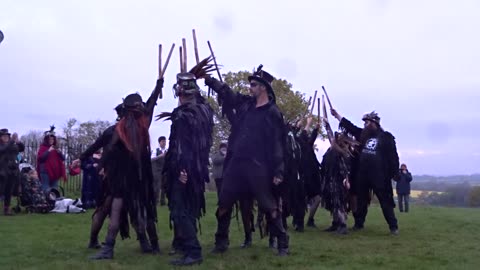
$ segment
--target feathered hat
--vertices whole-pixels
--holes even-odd
[[[50,126],[50,130],[44,132],[44,136],[51,136],[55,137],[55,127],[56,126],[52,125]]]
[[[375,123],[379,126],[380,126],[380,118],[376,112],[374,111],[372,111],[372,112],[364,114],[362,118],[363,121],[369,120]]]
[[[210,56],[201,61],[196,65],[188,72],[178,73],[177,76],[177,83],[173,86],[174,92],[174,97],[182,95],[189,95],[201,92],[200,89],[195,80],[201,79],[207,77],[210,72],[215,70],[215,65],[211,63],[214,59]]]
[[[268,93],[273,99],[275,102],[275,94],[272,87],[272,83],[275,78],[270,74],[262,69],[264,65],[259,65],[259,66],[255,72],[255,69],[252,75],[248,77],[249,83],[253,80],[257,81],[265,85]]]

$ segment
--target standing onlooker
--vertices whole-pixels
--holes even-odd
[[[65,157],[57,147],[57,142],[54,130],[55,126],[52,126],[50,130],[46,132],[44,138],[43,142],[38,151],[37,158],[37,170],[40,175],[40,179],[42,183],[42,189],[45,191],[51,188],[58,188],[58,181],[62,178],[66,181],[66,173],[64,161]]]
[[[158,139],[159,146],[156,150],[156,156],[152,160],[152,168],[154,180],[154,186],[155,202],[160,204],[162,206],[166,205],[166,198],[164,185],[163,178],[164,180],[163,173],[163,169],[165,161],[165,156],[167,152],[166,143],[166,137],[161,135]]]
[[[17,160],[18,151],[18,147],[15,141],[11,139],[10,134],[7,129],[0,129],[0,195],[4,195],[4,214],[8,216],[12,215],[10,207],[11,197],[14,192],[15,187],[18,187],[19,175],[19,170]]]
[[[410,184],[412,180],[412,176],[410,172],[408,170],[406,164],[402,164],[400,167],[400,171],[398,176],[393,179],[397,182],[396,185],[396,190],[398,199],[399,207],[400,212],[408,212],[409,210],[409,197],[411,189]]]
[[[227,144],[225,143],[221,143],[219,147],[219,152],[213,155],[212,160],[212,176],[215,182],[216,186],[217,194],[218,198],[221,190],[223,175],[223,167],[227,151]]]
[[[12,134],[12,139],[16,144],[18,148],[19,154],[18,152],[17,159],[18,163],[22,163],[25,161],[24,158],[25,145],[20,141],[17,133],[16,132]]]
[[[82,188],[81,200],[85,209],[92,208],[96,208],[96,203],[97,193],[99,186],[100,178],[98,169],[102,153],[101,150],[98,150],[90,157],[85,160],[85,162],[82,162],[81,167],[83,171]]]
[[[156,149],[156,156],[165,156],[165,153],[166,155],[168,149],[166,147],[166,137],[164,136],[160,136],[158,140],[159,146],[160,147]]]

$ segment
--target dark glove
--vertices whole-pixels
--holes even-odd
[[[159,78],[161,79],[158,79],[156,84],[156,88],[160,88],[163,89],[164,83],[164,78]]]
[[[210,88],[214,86],[218,81],[218,80],[211,76],[209,76],[205,78],[205,85],[209,86]]]
[[[215,91],[219,89],[222,85],[216,78],[210,76],[205,78],[205,84],[211,88]]]

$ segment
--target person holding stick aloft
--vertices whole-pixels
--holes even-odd
[[[175,253],[183,253],[181,257],[170,263],[179,266],[198,264],[202,263],[203,259],[201,246],[197,236],[197,221],[205,212],[205,183],[209,181],[209,153],[212,145],[213,119],[213,111],[201,94],[200,89],[196,82],[197,79],[204,78],[211,69],[209,62],[212,58],[208,58],[202,61],[188,72],[177,73],[177,82],[174,86],[174,95],[179,98],[179,105],[170,113],[159,114],[158,119],[172,120],[169,141],[169,149],[165,157],[164,174],[166,178],[166,191],[170,213],[170,219],[174,229],[174,240],[172,244]],[[187,67],[184,61],[181,66],[183,71]]]
[[[110,220],[105,242],[100,251],[90,258],[94,260],[105,259],[113,259],[116,236],[120,232],[122,239],[129,237],[129,221],[136,231],[143,252],[160,252],[156,230],[157,213],[153,185],[153,178],[150,155],[151,155],[149,130],[152,121],[154,108],[162,92],[164,81],[163,76],[174,46],[173,44],[165,66],[160,70],[156,85],[146,103],[142,101],[142,97],[137,93],[128,94],[121,105],[121,117],[112,130],[111,139],[105,148],[104,154],[102,158],[104,171],[110,184],[104,192],[103,197],[104,207],[110,211]],[[150,244],[147,243],[146,233],[148,233]]]
[[[395,206],[391,181],[398,173],[399,163],[399,159],[396,147],[395,138],[390,132],[384,131],[380,124],[380,118],[376,112],[367,113],[361,118],[364,122],[364,128],[358,127],[345,118],[340,115],[335,109],[331,108],[331,114],[340,121],[340,128],[352,135],[360,142],[360,152],[356,160],[356,171],[352,172],[355,180],[355,193],[357,197],[357,209],[354,213],[355,223],[353,230],[358,230],[363,229],[365,220],[368,210],[368,205],[370,201],[370,190],[373,190],[380,203],[384,217],[388,224],[392,235],[398,235],[398,223],[394,211]]]
[[[271,234],[278,239],[278,256],[288,256],[288,236],[282,222],[282,215],[278,199],[275,195],[279,185],[283,182],[284,170],[284,150],[286,141],[283,116],[276,105],[275,96],[271,83],[274,79],[272,75],[263,70],[261,65],[249,78],[251,96],[233,92],[229,86],[211,77],[205,79],[205,83],[216,92],[223,105],[222,109],[227,116],[232,125],[224,171],[224,181],[220,195],[219,204],[216,214],[217,218],[217,231],[215,235],[215,247],[212,253],[223,253],[228,249],[229,241],[229,228],[232,205],[238,200],[252,195],[257,200],[259,207],[266,215]]]

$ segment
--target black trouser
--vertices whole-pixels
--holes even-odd
[[[373,191],[379,202],[385,219],[388,224],[390,229],[398,229],[398,225],[397,220],[395,216],[394,209],[395,205],[394,203],[392,190],[387,187],[383,189],[373,187]],[[363,227],[368,211],[368,205],[370,200],[369,187],[370,186],[366,185],[361,187],[357,193],[357,210],[358,211],[354,212],[355,224],[358,227]],[[361,183],[358,184],[362,185]]]
[[[253,199],[251,198],[246,198],[239,201],[239,205],[245,236],[245,240],[251,240],[251,233],[254,229],[252,225],[253,221]],[[216,178],[215,181],[217,195],[218,201],[220,197],[220,193],[222,188],[223,178]]]
[[[404,212],[402,211],[408,212],[409,210],[409,194],[398,194],[398,200],[399,208],[400,212]],[[405,205],[405,209],[404,207]]]
[[[4,209],[8,209],[10,206],[11,202],[11,198],[14,192],[14,188],[17,186],[18,176],[17,174],[8,174],[5,176],[0,176],[0,195],[4,195]]]
[[[224,247],[228,246],[228,240],[231,212],[235,202],[247,199],[252,197],[256,199],[261,210],[267,213],[267,218],[271,234],[278,238],[278,248],[283,249],[288,248],[288,237],[286,232],[282,223],[282,216],[276,200],[273,194],[273,180],[267,175],[266,167],[256,162],[248,160],[232,160],[224,172],[224,182],[220,193],[219,204],[216,215],[218,224],[215,236],[216,240],[216,246],[220,246]]]
[[[201,251],[201,247],[197,237],[196,220],[194,210],[187,203],[189,199],[186,192],[186,185],[177,180],[178,181],[173,181],[171,193],[169,200],[170,213],[172,221],[173,221],[175,238],[172,244],[175,249],[179,249],[184,251],[186,256],[189,256],[193,258],[198,258],[202,256]]]
[[[214,179],[215,181],[217,195],[217,199],[221,198],[220,197],[220,192],[222,187],[223,179],[224,178],[216,178]]]

